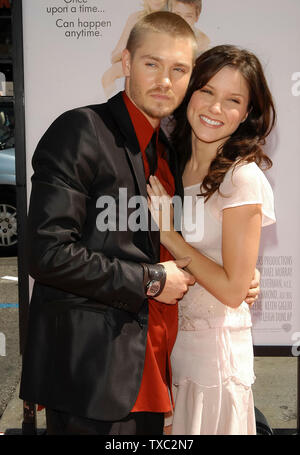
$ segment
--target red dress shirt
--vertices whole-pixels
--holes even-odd
[[[137,399],[131,412],[167,412],[171,410],[171,404],[169,390],[171,391],[171,374],[170,355],[176,339],[178,324],[178,305],[166,305],[152,299],[148,299],[149,305],[149,317],[147,341],[143,375],[141,385]],[[142,154],[146,180],[149,178],[149,168],[145,152],[145,150],[155,130],[144,115],[131,101],[123,91],[123,98],[135,130]],[[155,173],[169,194],[173,197],[175,190],[174,178],[171,173],[167,162],[164,156],[164,149],[161,143],[157,141],[157,169]],[[169,252],[161,244],[160,249],[160,262],[168,261],[173,259]],[[159,128],[156,129],[158,134]]]

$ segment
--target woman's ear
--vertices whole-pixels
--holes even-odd
[[[240,122],[243,123],[245,121],[252,110],[252,106],[251,105],[247,112],[242,121]]]
[[[247,112],[243,119],[242,118],[241,123],[245,122],[246,118],[247,119],[249,112]]]
[[[252,106],[250,106],[250,107],[242,120],[241,123],[245,122],[245,121],[252,110]]]

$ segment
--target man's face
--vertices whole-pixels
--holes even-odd
[[[132,57],[127,49],[124,50],[122,58],[123,70],[126,77],[126,93],[136,106],[143,112],[154,127],[158,125],[160,119],[169,115],[176,109],[183,99],[190,79],[193,65],[193,45],[190,38],[175,38],[165,33],[157,33],[148,31],[145,35],[142,45],[137,48]]]
[[[193,4],[187,4],[176,0],[172,0],[171,3],[171,12],[172,12],[180,16],[181,16],[192,28],[197,21],[198,21],[199,17],[199,13],[197,10],[196,6]]]

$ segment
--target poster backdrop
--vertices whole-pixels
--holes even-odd
[[[266,146],[275,166],[266,174],[274,190],[277,223],[263,230],[258,266],[261,272],[261,298],[252,308],[254,341],[256,345],[292,345],[300,339],[300,315],[299,294],[300,250],[299,246],[300,218],[299,204],[300,100],[300,2],[296,0],[253,0],[247,3],[236,0],[203,0],[203,9],[195,25],[199,42],[199,48],[226,43],[236,44],[255,52],[262,62],[277,107],[278,123]],[[130,29],[143,12],[159,8],[168,8],[165,0],[55,0],[26,0],[23,5],[25,80],[25,107],[28,191],[30,193],[31,157],[39,139],[51,122],[62,112],[74,107],[102,102],[124,87],[119,57]],[[178,1],[172,0],[179,12],[192,22],[197,19]]]

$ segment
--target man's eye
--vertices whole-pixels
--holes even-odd
[[[184,68],[180,67],[175,67],[174,70],[180,72],[185,73],[186,71]]]

